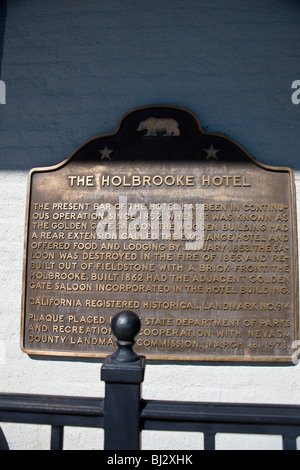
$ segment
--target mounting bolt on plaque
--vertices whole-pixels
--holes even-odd
[[[113,332],[117,339],[117,343],[118,347],[117,351],[111,355],[111,361],[114,362],[129,363],[138,361],[141,358],[132,349],[135,343],[134,339],[140,330],[141,324],[139,317],[134,312],[130,311],[124,311],[114,316],[111,322],[111,327]]]

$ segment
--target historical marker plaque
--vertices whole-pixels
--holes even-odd
[[[266,361],[291,362],[297,356],[298,324],[298,284],[296,215],[293,173],[290,169],[266,166],[257,162],[237,143],[222,135],[205,132],[195,116],[187,110],[169,106],[153,106],[133,110],[122,119],[115,133],[96,137],[85,143],[61,164],[52,167],[32,169],[29,176],[23,288],[22,323],[22,348],[27,354],[103,357],[114,351],[114,339],[110,330],[111,317],[122,310],[134,310],[141,317],[142,329],[135,346],[137,352],[153,359],[213,361]]]

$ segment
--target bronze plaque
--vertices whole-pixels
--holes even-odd
[[[122,118],[115,133],[95,137],[84,144],[58,166],[32,169],[29,176],[22,307],[22,349],[29,354],[46,355],[103,357],[114,352],[115,344],[110,329],[110,321],[113,315],[123,310],[133,310],[141,317],[142,329],[136,340],[135,350],[151,359],[195,361],[261,361],[296,362],[298,346],[298,285],[296,211],[293,173],[291,169],[266,166],[256,161],[238,144],[226,136],[204,131],[196,117],[185,109],[169,106],[152,106],[133,110]]]

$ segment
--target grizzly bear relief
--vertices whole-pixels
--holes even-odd
[[[177,121],[173,119],[169,118],[160,118],[150,117],[139,124],[137,131],[143,131],[147,130],[146,136],[156,136],[164,132],[163,136],[180,136],[180,132]]]

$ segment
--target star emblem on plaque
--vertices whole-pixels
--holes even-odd
[[[203,150],[207,153],[206,160],[208,160],[212,158],[216,160],[218,160],[217,153],[221,150],[219,149],[215,149],[212,144],[211,144],[209,149],[205,149]]]
[[[115,151],[111,149],[108,149],[110,148],[106,145],[102,150],[99,150],[99,152],[101,155],[101,160],[102,160],[106,159],[111,160],[111,154]]]

